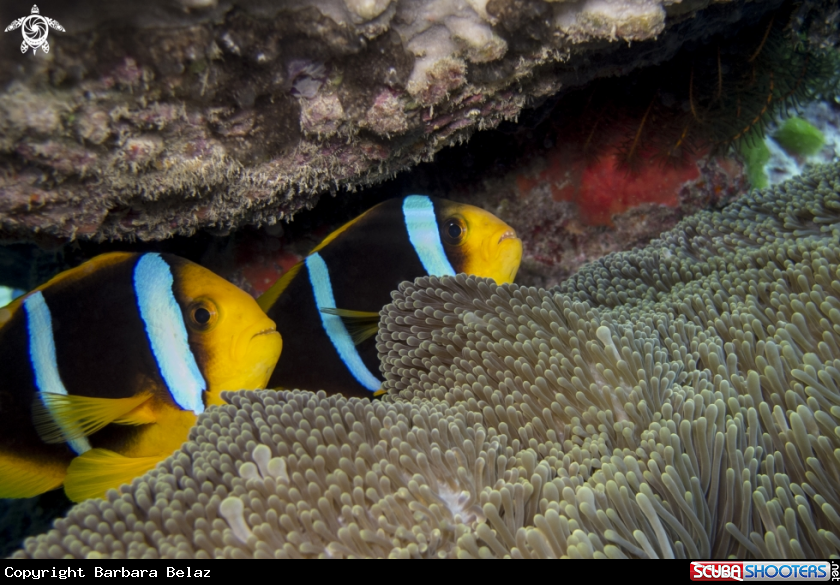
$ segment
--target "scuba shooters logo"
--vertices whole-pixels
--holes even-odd
[[[33,53],[37,53],[37,49],[41,48],[44,53],[49,53],[50,48],[47,39],[50,27],[61,32],[65,32],[65,30],[56,20],[40,15],[38,5],[33,5],[30,15],[17,19],[7,26],[4,32],[9,32],[20,28],[22,29],[23,41],[21,45],[21,52],[26,53],[29,48],[33,48]]]
[[[837,562],[819,561],[692,561],[690,569],[690,580],[695,581],[819,581],[840,580],[840,573]]]

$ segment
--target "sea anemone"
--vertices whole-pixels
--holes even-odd
[[[27,540],[14,557],[478,557],[823,558],[840,553],[840,344],[840,165],[832,165],[767,191],[756,191],[721,211],[693,215],[644,249],[612,255],[584,268],[556,291],[519,287],[463,275],[404,282],[382,314],[378,342],[388,395],[380,402],[299,391],[228,393],[229,405],[207,409],[181,450],[134,483],[77,506],[47,534]]]

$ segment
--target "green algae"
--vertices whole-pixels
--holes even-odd
[[[748,178],[752,187],[758,189],[768,187],[768,176],[766,172],[765,167],[770,158],[770,151],[765,141],[762,138],[751,143],[748,141],[741,142],[738,146],[738,150],[746,166]]]
[[[825,137],[822,132],[807,121],[801,118],[795,117],[786,120],[782,126],[771,137],[790,155],[811,156],[817,154],[825,144]]]

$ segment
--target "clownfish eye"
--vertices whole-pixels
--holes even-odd
[[[210,300],[202,299],[194,302],[188,309],[189,325],[194,329],[200,331],[205,331],[212,327],[218,320],[218,313],[215,305]]]
[[[461,244],[466,234],[466,227],[463,221],[459,218],[450,218],[444,222],[442,232],[443,238],[445,243],[456,245]]]
[[[196,322],[203,325],[209,322],[211,317],[211,313],[207,309],[203,307],[198,307],[194,312],[194,318]]]

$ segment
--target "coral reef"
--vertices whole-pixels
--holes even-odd
[[[67,30],[54,36],[48,55],[19,55],[15,34],[0,36],[0,82],[5,86],[0,105],[0,240],[157,239],[207,228],[221,234],[244,224],[273,224],[315,204],[320,194],[377,182],[480,130],[517,117],[524,106],[536,104],[561,89],[668,59],[681,45],[743,23],[754,23],[780,2],[678,2],[659,0],[548,2],[541,0],[337,1],[267,3],[257,0],[185,0],[116,5],[98,0],[43,5]],[[4,9],[0,15],[8,21],[20,16]]]
[[[636,248],[674,227],[679,220],[702,209],[718,209],[747,192],[749,185],[742,163],[733,156],[712,156],[705,154],[675,166],[649,160],[634,171],[618,165],[613,153],[591,161],[576,159],[572,153],[581,143],[573,140],[556,144],[534,132],[534,142],[547,144],[513,161],[501,161],[495,166],[484,161],[474,162],[474,181],[453,182],[449,170],[459,162],[469,162],[480,146],[491,151],[496,144],[488,144],[488,135],[501,142],[511,138],[495,132],[474,140],[459,152],[441,153],[434,165],[421,165],[412,175],[428,192],[446,193],[449,197],[483,207],[514,227],[523,241],[523,257],[516,283],[547,288],[559,284],[586,264],[610,253]],[[444,178],[421,183],[420,172],[435,171]]]
[[[840,248],[840,163],[764,191],[755,191],[720,212],[699,212],[641,250],[611,255],[585,268],[553,292],[462,276],[404,282],[383,312],[378,343],[389,395],[380,402],[295,391],[226,394],[229,405],[207,410],[180,451],[131,485],[75,507],[46,534],[28,539],[14,557],[434,557],[693,557],[823,558],[840,553],[840,463]]]
[[[584,264],[610,253],[642,245],[698,209],[721,207],[753,186],[773,185],[801,172],[807,164],[834,161],[833,134],[840,112],[836,106],[840,66],[836,48],[810,47],[789,29],[798,19],[799,6],[787,5],[734,35],[723,34],[683,46],[669,61],[613,79],[594,80],[585,87],[548,99],[543,106],[526,112],[518,125],[504,124],[459,149],[440,153],[422,181],[422,164],[414,174],[421,191],[443,194],[483,206],[506,220],[523,239],[524,255],[517,283],[535,286],[555,286]],[[796,111],[826,134],[827,144],[815,156],[788,155],[773,140],[764,141],[765,128],[774,134],[780,119]],[[729,146],[737,145],[740,156]]]

